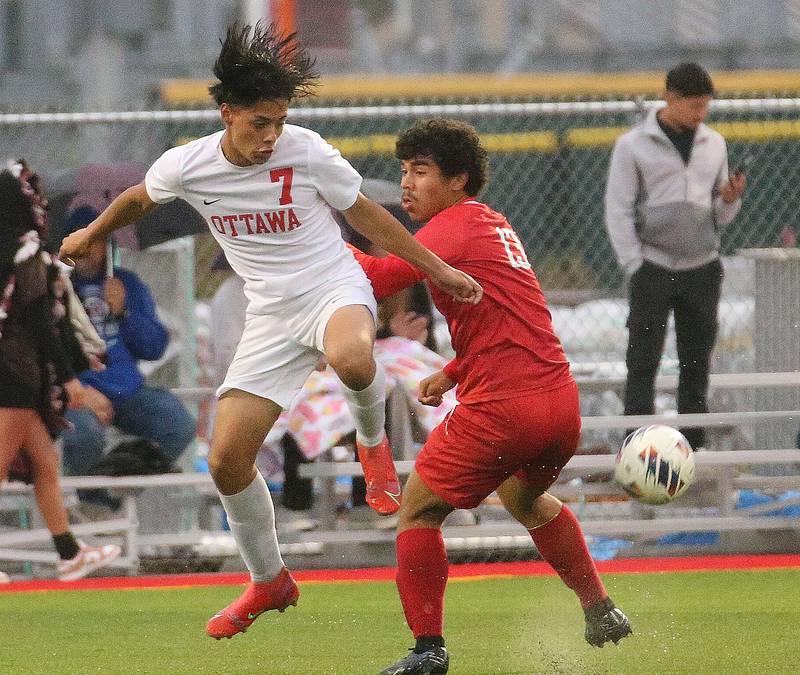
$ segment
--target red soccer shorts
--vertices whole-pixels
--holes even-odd
[[[579,441],[581,424],[577,384],[571,382],[554,390],[532,393],[509,399],[456,406],[453,412],[433,431],[416,459],[415,469],[427,486],[449,504],[457,508],[474,508],[512,474],[525,483],[546,490],[557,478],[561,470],[573,455]]]

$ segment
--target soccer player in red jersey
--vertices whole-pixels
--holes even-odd
[[[580,525],[569,509],[547,491],[578,446],[580,430],[579,394],[560,343],[553,330],[548,307],[519,237],[504,216],[475,199],[485,182],[487,157],[474,129],[466,123],[441,118],[421,122],[398,136],[396,154],[402,165],[403,207],[416,222],[427,223],[414,236],[448,263],[472,276],[484,288],[483,300],[475,306],[460,305],[431,285],[433,301],[447,320],[456,356],[448,365],[419,383],[419,401],[438,406],[445,391],[457,386],[458,406],[425,442],[406,485],[397,534],[397,585],[407,622],[417,641],[412,654],[383,670],[384,674],[447,672],[449,659],[443,640],[443,601],[449,567],[440,526],[454,508],[474,508],[495,489],[507,511],[527,528],[539,552],[577,596],[585,612],[587,642],[596,646],[623,638],[631,632],[629,620],[610,600],[588,551]],[[380,299],[425,278],[421,271],[396,256],[376,258],[354,251]]]

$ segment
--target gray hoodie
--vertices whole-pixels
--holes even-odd
[[[619,263],[627,277],[634,273],[645,260],[675,270],[693,269],[718,258],[719,242],[718,227],[729,223],[741,209],[741,199],[727,205],[719,194],[718,188],[728,180],[727,144],[720,134],[704,124],[700,124],[696,131],[690,161],[686,163],[659,125],[654,108],[642,122],[616,140],[610,162],[605,197],[605,224]]]

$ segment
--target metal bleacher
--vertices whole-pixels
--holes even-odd
[[[575,455],[565,468],[551,492],[568,503],[573,503],[588,537],[623,537],[645,551],[649,542],[669,533],[720,532],[727,551],[787,545],[800,537],[800,517],[771,513],[800,503],[800,496],[784,495],[780,502],[735,509],[738,490],[757,490],[769,495],[800,489],[800,449],[734,449],[698,451],[696,485],[685,495],[671,504],[650,508],[628,499],[612,479],[614,454]],[[103,538],[123,544],[124,554],[116,564],[130,574],[138,571],[142,557],[156,551],[179,557],[189,550],[215,550],[214,556],[226,557],[239,564],[233,541],[209,513],[220,504],[209,474],[183,473],[152,476],[62,478],[62,486],[68,498],[76,489],[107,488],[124,499],[119,518],[75,525],[74,530],[80,537]],[[295,566],[384,564],[390,562],[394,530],[370,526],[342,529],[335,518],[337,480],[361,474],[359,462],[334,460],[328,452],[316,462],[300,466],[301,477],[313,478],[317,485],[315,512],[320,515],[321,527],[310,531],[280,532],[279,536],[285,557],[294,558]],[[800,425],[800,409],[679,415],[583,417],[583,429],[621,429],[657,423],[675,426],[702,426],[723,431],[790,420]],[[523,527],[508,518],[498,517],[500,509],[489,499],[483,507],[487,515],[474,525],[445,525],[443,532],[449,552],[533,547]],[[16,526],[0,526],[0,561],[54,563],[57,557],[51,552],[49,531],[42,527],[30,527],[31,518],[25,518]],[[416,447],[404,396],[394,394],[390,399],[391,436],[400,475],[411,472]],[[710,387],[797,387],[800,383],[799,373],[712,375]],[[33,513],[35,508],[31,487],[18,483],[4,484],[0,498],[0,510]],[[163,528],[146,527],[141,515],[164,497]],[[580,380],[581,390],[621,386],[621,382],[606,380]],[[175,390],[186,399],[196,400],[209,394],[204,388]],[[659,389],[675,388],[675,377],[658,378]],[[770,467],[780,467],[780,471],[763,471]]]

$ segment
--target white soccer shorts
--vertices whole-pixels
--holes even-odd
[[[335,311],[348,305],[362,305],[367,307],[376,320],[377,308],[371,285],[366,279],[362,281],[355,279],[320,292],[305,294],[288,302],[275,314],[247,316],[242,337],[223,383],[217,390],[217,397],[232,389],[239,389],[273,401],[286,410],[315,367],[323,350],[324,333],[328,322]]]

